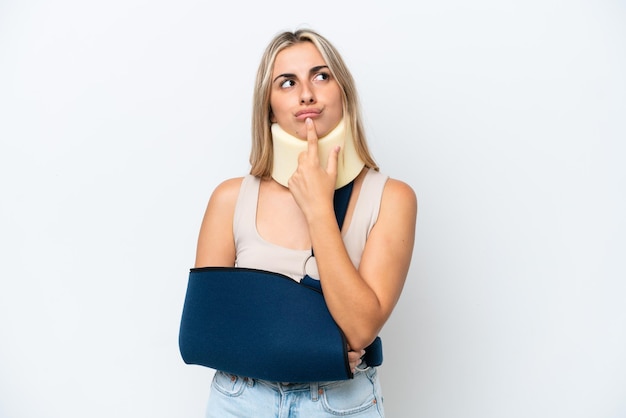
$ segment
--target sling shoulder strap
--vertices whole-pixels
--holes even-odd
[[[346,185],[336,190],[334,196],[334,204],[335,214],[340,231],[343,225],[347,211],[347,209],[353,188],[354,180]]]
[[[340,230],[342,229],[351,195],[353,190],[354,180],[336,190],[334,194],[333,201],[335,214],[338,225]],[[312,247],[311,251],[311,255],[314,256],[314,252]]]

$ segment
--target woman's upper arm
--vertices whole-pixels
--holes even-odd
[[[195,267],[217,266],[228,267],[234,266],[236,256],[233,232],[233,220],[235,207],[241,184],[243,178],[235,178],[225,181],[217,186],[212,194],[207,206],[202,222],[199,234],[196,254]]]
[[[417,198],[411,187],[401,181],[389,179],[384,189],[377,221],[371,231],[366,244],[359,269],[360,274],[376,294],[383,314],[383,323],[389,317],[399,298],[408,272],[413,252],[417,211]]]

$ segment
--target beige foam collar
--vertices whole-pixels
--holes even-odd
[[[365,164],[358,155],[354,144],[354,140],[351,131],[343,119],[331,132],[318,140],[318,145],[320,165],[325,168],[331,151],[337,144],[341,147],[338,158],[338,174],[335,189],[343,187],[358,176]],[[282,185],[288,188],[288,181],[295,171],[298,165],[298,157],[300,153],[307,150],[308,144],[306,140],[299,139],[283,130],[278,124],[274,123],[271,127],[273,142],[273,163],[272,178]]]

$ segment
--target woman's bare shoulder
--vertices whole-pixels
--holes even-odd
[[[224,205],[233,204],[236,202],[244,177],[235,177],[223,181],[216,186],[211,195],[210,202],[214,203],[220,206]]]
[[[409,184],[400,180],[392,178],[388,178],[383,193],[383,202],[387,202],[394,205],[398,205],[413,207],[417,210],[417,197],[415,192]]]
[[[232,225],[236,204],[243,177],[226,180],[217,185],[210,197],[203,219],[198,239],[195,266],[233,266],[235,261],[235,250]]]

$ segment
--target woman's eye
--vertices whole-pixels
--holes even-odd
[[[315,75],[314,80],[319,81],[321,81],[329,79],[330,77],[328,73],[319,73]]]
[[[289,79],[287,79],[281,83],[281,87],[284,88],[292,87],[295,84],[293,80]]]

